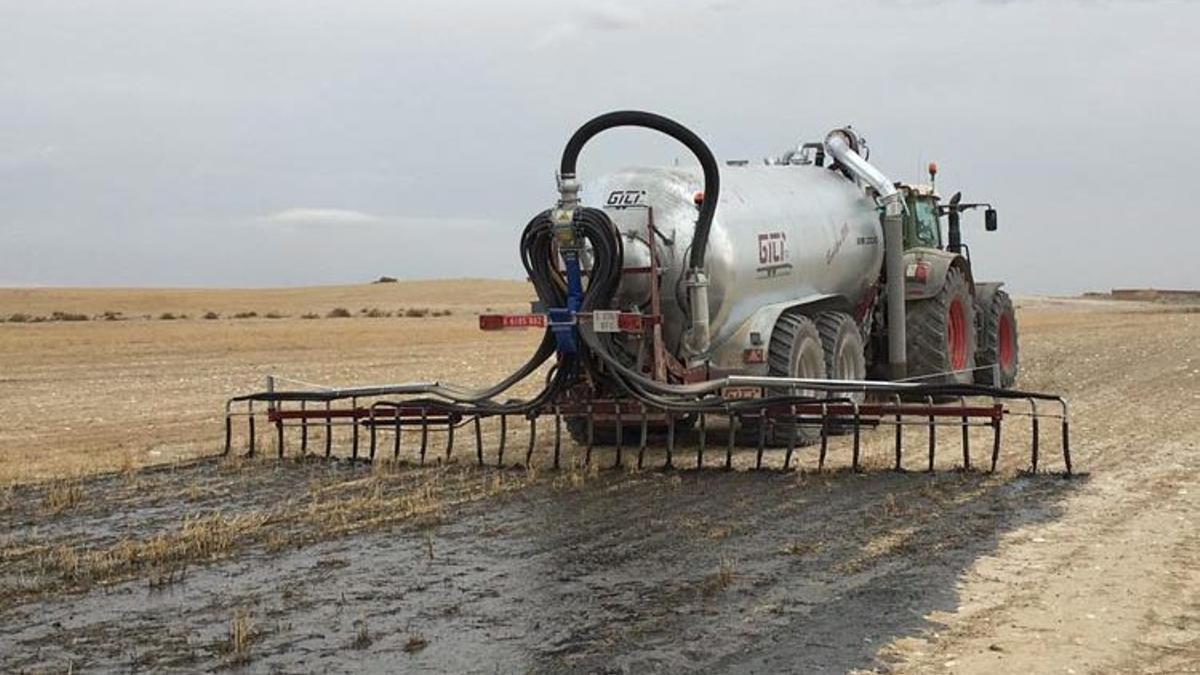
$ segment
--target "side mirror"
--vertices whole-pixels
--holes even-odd
[[[989,208],[985,210],[985,230],[991,232],[997,230],[998,224],[997,211],[993,208]]]

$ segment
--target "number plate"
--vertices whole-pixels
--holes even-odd
[[[619,322],[620,312],[611,310],[598,310],[593,312],[593,329],[599,333],[611,333],[620,332],[620,327]]]
[[[722,397],[728,400],[734,400],[757,399],[763,397],[763,391],[762,387],[745,386],[741,387],[727,387],[722,390]]]

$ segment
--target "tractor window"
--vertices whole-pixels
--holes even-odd
[[[941,244],[940,229],[935,203],[929,199],[916,199],[910,202],[912,213],[906,248],[916,247],[939,248]]]

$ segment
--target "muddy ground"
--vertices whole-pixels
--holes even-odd
[[[1200,314],[1133,310],[1106,303],[1026,302],[1022,310],[1024,387],[1061,391],[1071,397],[1077,478],[1026,474],[1028,430],[1013,429],[997,474],[958,471],[954,443],[932,473],[887,471],[889,440],[876,432],[866,438],[867,472],[815,471],[808,451],[801,471],[682,471],[477,469],[463,464],[363,466],[319,461],[210,459],[69,481],[13,485],[0,495],[0,671],[146,671],[346,672],[403,670],[437,672],[847,671],[950,672],[1194,672],[1200,669],[1200,431]],[[1045,468],[1059,469],[1056,438],[1049,436]],[[832,453],[844,461],[847,441],[839,439]],[[741,450],[737,464],[744,469],[753,451]]]

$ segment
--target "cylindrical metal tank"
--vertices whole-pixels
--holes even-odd
[[[723,166],[719,201],[709,240],[706,263],[709,279],[710,336],[716,348],[759,308],[765,305],[826,294],[840,295],[854,306],[879,276],[884,250],[878,207],[857,184],[835,171],[811,165]],[[625,268],[647,267],[650,255],[647,231],[647,207],[651,207],[658,234],[654,239],[662,270],[661,284],[665,337],[673,352],[679,353],[681,336],[686,327],[683,277],[698,210],[694,199],[702,187],[698,172],[668,168],[630,168],[584,183],[582,198],[585,204],[602,207],[625,236]],[[620,309],[648,309],[649,279],[645,274],[625,274],[616,298]]]

